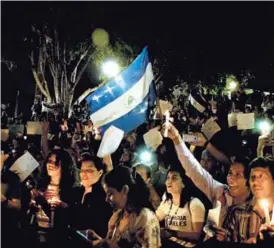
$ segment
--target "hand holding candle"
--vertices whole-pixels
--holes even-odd
[[[168,125],[170,117],[170,115],[169,111],[166,111],[165,114],[166,118],[165,122],[165,126],[164,137],[168,137]]]
[[[268,207],[269,209],[269,202],[266,200],[261,200],[261,205],[263,209],[265,216],[265,223],[266,225],[270,225],[270,217]]]

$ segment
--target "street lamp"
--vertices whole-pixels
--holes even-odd
[[[102,72],[103,72],[105,76],[110,77],[108,78],[114,77],[118,75],[120,71],[120,67],[119,67],[118,63],[112,60],[108,61],[107,61],[102,64]]]

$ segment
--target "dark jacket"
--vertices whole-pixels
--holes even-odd
[[[99,182],[92,186],[92,192],[85,195],[84,201],[82,204],[82,199],[84,192],[84,187],[77,187],[73,189],[72,195],[72,199],[71,203],[69,207],[70,211],[70,227],[80,230],[93,229],[96,233],[102,237],[106,236],[108,228],[108,222],[111,216],[113,211],[109,204],[105,200],[106,196],[104,191],[101,185],[100,180]]]

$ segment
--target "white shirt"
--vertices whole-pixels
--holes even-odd
[[[165,227],[171,230],[185,232],[189,232],[189,233],[193,232],[193,223],[200,222],[204,222],[205,214],[205,208],[202,202],[198,198],[194,198],[190,200],[192,201],[186,203],[184,207],[177,206],[172,204],[171,200],[162,201],[156,212],[157,217],[161,220],[165,220]],[[186,241],[175,237],[171,237],[170,240],[186,247],[191,247],[195,246],[195,243]]]
[[[226,198],[225,205],[222,205],[219,223],[221,227],[227,212],[228,207],[232,205],[232,198],[228,191],[228,186],[217,181],[203,168],[186,146],[184,142],[182,142],[175,146],[178,157],[181,164],[185,170],[186,174],[192,181],[195,185],[198,188],[205,194],[212,203],[214,208],[216,206],[217,200],[223,196]]]

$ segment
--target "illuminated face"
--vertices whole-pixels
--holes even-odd
[[[84,161],[81,166],[80,175],[81,182],[84,187],[89,187],[93,185],[98,182],[103,173],[103,170],[98,171],[93,162],[91,161]]]
[[[112,187],[108,187],[108,185],[104,184],[103,187],[106,194],[106,202],[108,202],[113,208],[117,209],[121,209],[125,208],[127,201],[127,195],[128,191],[126,190],[125,185],[122,189],[121,192],[116,189]]]
[[[248,189],[246,185],[246,180],[244,176],[244,165],[240,163],[234,163],[236,164],[232,164],[228,173],[227,178],[227,182],[229,187],[229,191],[231,196],[234,197],[240,196],[247,193]]]
[[[257,199],[263,198],[267,198],[273,196],[274,188],[274,179],[273,179],[270,171],[269,168],[256,167],[251,170],[249,180],[250,187],[253,194]]]
[[[166,188],[168,193],[173,194],[181,194],[181,192],[184,187],[184,185],[181,177],[179,172],[174,171],[170,171],[167,176],[166,183]]]
[[[56,155],[54,154],[52,154],[48,159],[46,166],[47,166],[47,172],[50,177],[59,176],[61,176],[61,164],[60,160],[58,163],[56,160]]]

